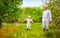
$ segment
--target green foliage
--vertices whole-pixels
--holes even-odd
[[[18,15],[17,10],[18,12],[18,6],[22,4],[22,0],[0,0],[0,18],[4,18],[2,19],[5,20],[8,18],[8,20],[14,19],[18,17],[17,13]]]
[[[58,26],[60,22],[60,0],[56,0],[52,2],[52,0],[51,1],[48,5],[52,12],[53,18],[53,22],[56,23],[54,24]]]
[[[2,18],[4,22],[11,22],[13,20],[14,21],[15,20],[19,20],[19,22],[23,22],[21,21],[26,19],[28,15],[32,15],[31,16],[34,21],[41,21],[42,17],[43,8],[42,10],[40,7],[36,7],[30,8],[31,7],[22,8],[18,8],[18,5],[19,7],[22,3],[22,0],[0,0],[0,18]]]
[[[46,32],[46,36],[49,37],[53,37],[53,33],[51,32]]]
[[[60,38],[60,31],[56,31],[55,36],[56,34],[56,38]]]
[[[30,8],[32,7],[25,7],[27,8],[23,8],[22,7],[23,11],[20,15],[20,20],[25,20],[29,14],[33,20],[36,21],[41,21],[42,17],[43,8],[42,10],[40,7],[36,7]]]

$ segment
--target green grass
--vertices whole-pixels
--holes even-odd
[[[7,24],[3,23],[2,29],[0,29],[0,38],[46,38],[46,35],[45,37],[46,32],[43,32],[42,29],[42,24],[41,23],[37,23],[31,24],[31,30],[28,30],[27,32],[26,28],[26,24],[24,23],[16,24],[18,23],[12,24]],[[53,30],[54,29],[51,25],[50,27],[50,31],[52,29]]]

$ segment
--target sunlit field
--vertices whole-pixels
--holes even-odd
[[[4,23],[3,24],[3,25],[1,29],[0,30],[0,38],[49,38],[47,37],[52,38],[56,37],[55,34],[53,34],[55,30],[54,28],[56,27],[52,27],[52,25],[49,26],[49,28],[50,28],[48,32],[46,30],[45,33],[42,29],[42,24],[41,23],[37,23],[31,24],[31,30],[28,30],[27,32],[26,27],[26,23],[16,23],[12,24],[6,23],[8,24]]]

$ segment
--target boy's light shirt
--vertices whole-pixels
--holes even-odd
[[[26,18],[28,19],[26,19],[27,23],[31,24],[29,23],[33,20],[31,19]]]

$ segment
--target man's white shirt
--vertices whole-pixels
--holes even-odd
[[[52,15],[50,11],[51,10],[45,10],[43,13],[42,19],[43,18],[49,18],[51,22],[52,20]]]

